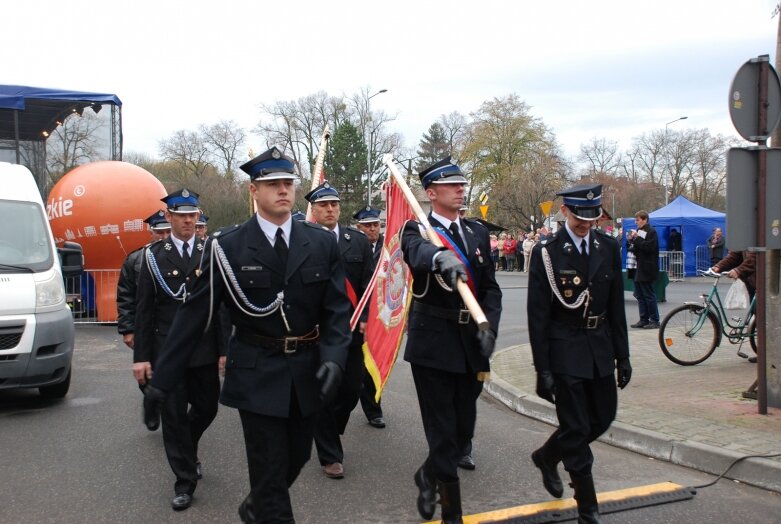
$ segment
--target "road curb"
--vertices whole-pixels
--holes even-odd
[[[631,425],[616,420],[605,433],[600,437],[599,441],[656,459],[687,467],[711,474],[719,475],[736,460],[747,455],[730,450],[689,440],[677,440],[665,434]],[[555,409],[551,404],[514,386],[492,372],[491,380],[485,384],[484,390],[494,398],[519,414],[553,425],[557,425]],[[742,461],[730,469],[725,478],[776,492],[781,493],[781,464],[767,459],[757,458],[750,458]]]

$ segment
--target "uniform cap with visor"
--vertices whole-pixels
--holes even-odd
[[[149,225],[151,230],[156,231],[163,231],[172,229],[170,223],[166,220],[165,216],[165,212],[162,210],[158,210],[143,221]]]
[[[358,223],[362,223],[364,224],[380,222],[380,209],[374,208],[370,206],[366,206],[354,214],[353,217]]]
[[[459,166],[448,156],[422,171],[419,175],[422,186],[425,190],[432,184],[466,184],[467,182]]]
[[[201,212],[196,222],[196,226],[206,226],[208,222],[209,218],[208,216],[202,213]]]
[[[240,166],[241,170],[248,174],[252,181],[285,179],[298,180],[295,170],[294,162],[280,151],[276,146],[275,146]]]
[[[586,184],[568,188],[556,194],[563,197],[563,204],[578,218],[582,220],[591,221],[598,219],[602,214],[602,204],[601,202],[602,184]]]
[[[333,201],[340,202],[340,197],[338,192],[329,182],[325,181],[314,189],[307,193],[304,198],[309,202],[312,203],[328,201]]]
[[[178,191],[171,193],[160,200],[165,203],[169,212],[182,214],[193,213],[200,213],[199,205],[198,194],[185,188]]]

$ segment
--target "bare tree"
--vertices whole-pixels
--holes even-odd
[[[202,125],[199,127],[199,131],[203,138],[204,144],[211,154],[213,163],[218,166],[226,178],[234,180],[236,176],[236,171],[238,162],[237,157],[240,149],[245,145],[246,139],[246,133],[234,120],[228,121],[224,120],[210,126]]]
[[[643,134],[638,137],[634,138],[630,153],[633,163],[630,171],[635,174],[633,182],[639,182],[645,180],[654,183],[661,181],[664,175],[665,157],[668,139],[665,133],[661,131],[655,131]],[[625,166],[624,171],[628,171]]]
[[[400,134],[387,131],[387,124],[395,120],[396,116],[387,114],[383,111],[374,111],[370,109],[369,99],[373,96],[371,86],[366,86],[356,93],[347,98],[347,104],[353,121],[366,141],[371,164],[369,168],[370,173],[375,173],[381,165],[384,154],[389,153],[396,153],[403,144],[403,140]]]
[[[78,165],[92,161],[98,157],[98,152],[101,142],[97,135],[97,131],[101,124],[97,115],[90,111],[86,111],[80,116],[75,113],[70,116],[52,132],[47,141],[47,171],[50,182],[54,183],[63,175]]]
[[[343,97],[335,97],[321,91],[292,101],[282,101],[267,105],[260,105],[266,117],[258,123],[254,132],[265,138],[267,146],[277,145],[284,149],[298,165],[303,177],[307,177],[317,156],[324,127],[328,123],[333,134],[341,123],[349,119],[349,109]]]
[[[441,115],[438,121],[444,132],[445,138],[451,152],[455,157],[463,149],[466,138],[467,125],[467,118],[459,112],[455,111],[447,115]]]
[[[538,214],[538,203],[552,199],[568,174],[567,166],[561,159],[553,133],[539,120],[531,116],[527,105],[515,93],[504,97],[484,102],[479,109],[471,114],[472,122],[466,126],[463,136],[463,147],[459,160],[461,164],[470,174],[469,196],[471,202],[471,193],[487,191],[493,211],[491,217],[504,225],[517,227]]]
[[[211,165],[209,161],[210,153],[202,136],[198,132],[183,130],[178,130],[170,138],[159,141],[159,151],[163,159],[171,161],[179,165],[183,170],[185,178],[202,176]]]
[[[588,165],[587,174],[592,177],[600,173],[608,174],[612,176],[616,174],[622,165],[622,158],[617,141],[608,140],[604,138],[593,137],[589,143],[581,145],[579,159]]]

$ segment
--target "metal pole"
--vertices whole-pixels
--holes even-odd
[[[667,142],[668,136],[668,127],[669,125],[678,121],[687,119],[689,116],[682,116],[678,118],[666,123],[665,126],[665,142]],[[665,197],[665,205],[668,205],[669,201],[669,193],[666,176],[664,181]]]
[[[372,134],[374,133],[370,129],[369,141],[367,145],[367,205],[371,207],[371,202],[372,198],[371,194],[372,192],[371,183],[373,168],[372,164],[371,151]]]
[[[768,57],[764,56],[764,60],[759,60],[759,97],[758,120],[758,137],[765,137],[759,141],[758,162],[757,213],[756,285],[757,367],[757,397],[759,414],[767,415],[766,350],[766,251],[766,200],[767,170],[767,137],[768,79],[769,68]]]
[[[372,182],[373,169],[372,160],[372,141],[373,130],[370,129],[369,141],[367,145],[367,205],[371,206]],[[371,121],[371,117],[370,100],[377,95],[387,92],[387,89],[382,89],[367,98],[367,126]]]

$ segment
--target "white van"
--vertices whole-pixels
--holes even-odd
[[[24,166],[0,162],[0,389],[19,388],[37,388],[44,398],[60,398],[66,395],[70,385],[74,338],[74,326],[71,312],[66,302],[63,275],[80,274],[83,268],[82,248],[77,244],[70,243],[60,250],[56,248],[39,190],[30,171]]]

